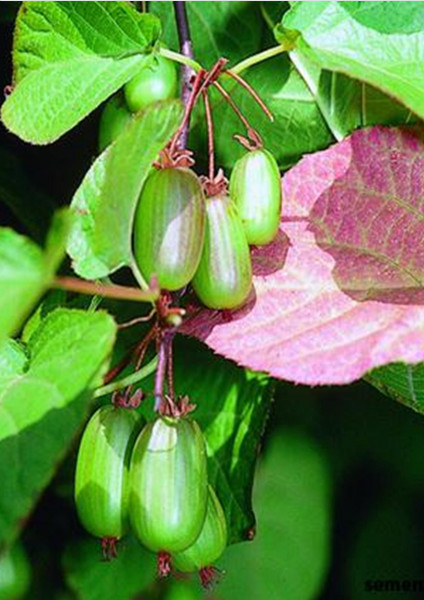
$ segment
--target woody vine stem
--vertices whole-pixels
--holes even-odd
[[[166,379],[168,383],[168,394],[170,402],[173,403],[174,399],[173,368],[173,358],[172,345],[176,330],[175,327],[159,333],[158,346],[158,363],[155,378],[155,385],[154,389],[155,401],[155,410],[161,412],[166,412],[169,407],[167,407],[168,400],[164,397],[164,384]],[[195,94],[192,93],[192,83],[194,72],[192,68],[186,64],[181,65],[182,82],[181,99],[186,108],[184,121],[175,138],[175,147],[179,150],[185,150],[187,145],[189,131],[191,110]],[[186,9],[186,3],[183,1],[173,1],[178,34],[180,50],[181,54],[191,60],[194,60],[193,50],[189,26]]]

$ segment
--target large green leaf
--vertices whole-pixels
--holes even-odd
[[[48,484],[76,431],[86,417],[88,391],[95,384],[113,345],[116,327],[111,317],[104,313],[90,313],[75,310],[59,309],[48,315],[31,337],[28,345],[29,363],[25,352],[12,342],[2,345],[0,352],[0,364],[6,364],[7,380],[3,379],[0,394],[0,477],[2,490],[0,496],[0,544],[9,542],[17,533],[44,487]]]
[[[276,600],[314,600],[318,597],[329,566],[330,542],[330,524],[331,504],[329,475],[322,453],[310,440],[299,433],[287,431],[276,435],[258,471],[254,497],[258,521],[258,533],[253,542],[241,544],[227,549],[222,560],[226,573],[219,587],[219,600],[242,600],[249,598]]]
[[[154,554],[147,552],[132,536],[124,539],[118,547],[118,558],[109,562],[102,560],[99,541],[86,539],[69,546],[64,557],[64,566],[67,582],[76,594],[77,600],[105,600],[109,598],[116,600],[133,600],[136,594],[140,593],[155,579],[155,559]]]
[[[0,342],[4,337],[15,333],[30,310],[50,283],[56,269],[63,258],[69,223],[68,215],[64,213],[59,213],[50,231],[45,252],[27,238],[18,234],[10,229],[0,227]]]
[[[26,141],[40,144],[52,142],[74,126],[135,74],[146,59],[145,53],[157,39],[160,32],[159,21],[152,15],[140,14],[127,2],[54,2],[24,2],[16,22],[13,56],[14,72],[14,90],[2,107],[2,118],[6,127]]]
[[[95,162],[88,172],[73,199],[71,206],[75,215],[74,226],[69,240],[68,251],[73,260],[74,271],[88,280],[106,276],[122,266],[132,264],[131,240],[133,217],[141,189],[153,162],[179,125],[182,117],[182,104],[177,100],[152,105],[135,117],[115,142],[105,150]]]
[[[255,525],[255,518],[252,510],[251,497],[255,464],[259,446],[270,404],[273,388],[272,384],[266,376],[237,367],[232,363],[216,357],[202,345],[191,340],[182,339],[177,341],[174,353],[175,357],[175,387],[178,394],[189,396],[191,402],[198,406],[192,416],[199,422],[207,442],[209,479],[216,490],[224,508],[229,526],[229,542],[232,543],[247,539]],[[151,417],[151,403],[145,403],[148,417]]]
[[[336,139],[340,141],[357,127],[378,124],[397,124],[410,122],[412,118],[411,112],[403,106],[377,89],[339,73],[321,69],[319,65],[301,52],[291,51],[290,58],[297,70],[304,80],[330,130]]]
[[[395,363],[374,370],[367,374],[365,380],[369,382],[384,394],[403,404],[408,406],[417,412],[424,413],[424,366],[422,363],[415,365],[411,365],[400,363]]]
[[[422,56],[424,49],[424,27],[422,18],[417,19],[417,15],[424,15],[423,8],[418,7],[416,2],[390,2],[383,8],[376,2],[322,2],[318,3],[296,2],[292,9],[283,16],[282,25],[287,30],[295,30],[301,33],[296,43],[297,52],[313,61],[321,68],[342,73],[365,82],[382,90],[400,101],[419,116],[424,116],[424,70]],[[414,22],[413,32],[409,24],[413,18]]]

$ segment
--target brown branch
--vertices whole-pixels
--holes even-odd
[[[52,282],[51,287],[58,289],[89,295],[97,295],[109,298],[147,302],[154,302],[159,296],[159,289],[141,290],[137,288],[130,287],[113,284],[101,284],[96,282],[92,282],[72,277],[62,276],[58,276]]]

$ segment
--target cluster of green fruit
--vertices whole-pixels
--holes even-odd
[[[220,192],[205,196],[200,179],[187,167],[169,166],[155,170],[150,174],[141,193],[134,224],[134,251],[137,264],[147,282],[155,274],[161,288],[174,291],[184,287],[191,282],[195,292],[205,306],[215,309],[231,309],[240,306],[249,295],[252,284],[252,272],[249,245],[264,245],[272,241],[277,233],[281,210],[281,186],[278,166],[273,155],[262,147],[250,151],[235,163],[231,176],[228,195],[224,186]],[[116,138],[131,117],[131,111],[141,110],[149,103],[169,98],[176,94],[177,80],[174,64],[158,55],[154,67],[145,68],[124,87],[123,95],[112,98],[103,111],[100,126],[100,148],[104,147]]]
[[[75,498],[78,514],[83,525],[91,534],[112,545],[127,532],[130,526],[137,537],[147,549],[158,553],[163,562],[161,574],[167,574],[171,564],[181,572],[200,571],[201,576],[208,573],[227,545],[227,528],[223,509],[213,489],[208,483],[205,441],[197,423],[188,417],[160,417],[142,426],[142,416],[134,410],[107,405],[97,410],[90,420],[84,432],[78,454],[75,485]]]
[[[27,593],[30,583],[31,575],[29,562],[23,547],[18,541],[11,547],[0,553],[0,600],[19,600]]]

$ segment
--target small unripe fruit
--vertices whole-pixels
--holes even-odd
[[[132,114],[126,105],[124,97],[122,93],[118,93],[110,98],[106,104],[100,117],[98,146],[101,153],[108,145],[114,141],[130,122],[132,118]]]
[[[77,462],[75,485],[75,498],[78,515],[82,524],[93,535],[100,538],[119,539],[125,534],[128,528],[129,478],[129,471],[131,452],[141,425],[141,416],[133,410],[107,405],[97,410],[90,420],[84,432],[80,445]]]
[[[124,92],[127,104],[130,110],[134,112],[138,111],[155,102],[170,99],[176,96],[178,89],[178,80],[176,67],[173,62],[159,55],[157,55],[144,65],[138,74],[133,77],[124,87]]]
[[[132,527],[140,541],[150,550],[158,552],[176,552],[184,549],[194,542],[201,530],[206,515],[207,499],[207,469],[205,444],[202,433],[196,422],[186,418],[175,418],[161,417],[145,426],[136,443],[131,462],[131,493],[130,514]]]
[[[205,227],[205,200],[199,180],[193,172],[185,168],[165,168],[154,172],[148,177],[141,194],[135,217],[134,228],[134,252],[136,261],[143,276],[148,281],[153,275],[157,276],[161,288],[173,291],[181,288],[188,284],[194,275],[199,263],[203,244]]]
[[[10,548],[6,549],[0,553],[0,600],[17,600],[23,597],[27,592],[29,587],[31,575],[30,570],[30,566],[24,550],[21,544],[17,542]]]
[[[205,240],[199,265],[192,283],[194,290],[199,298],[207,307],[217,309],[229,309],[237,307],[245,301],[250,291],[252,283],[252,274],[249,248],[243,227],[235,206],[227,195],[218,195],[206,199],[206,208],[207,214]]]
[[[183,572],[194,572],[210,566],[221,556],[227,545],[227,527],[224,512],[213,488],[209,486],[208,504],[206,516],[203,527],[199,536],[193,544],[185,550],[181,552],[173,554],[173,563],[174,567]]]
[[[230,180],[230,197],[236,205],[245,230],[247,239],[249,244],[262,245],[269,243],[274,239],[280,223],[282,198],[280,174],[276,160],[268,150],[258,149],[249,152],[237,161],[232,172]]]

